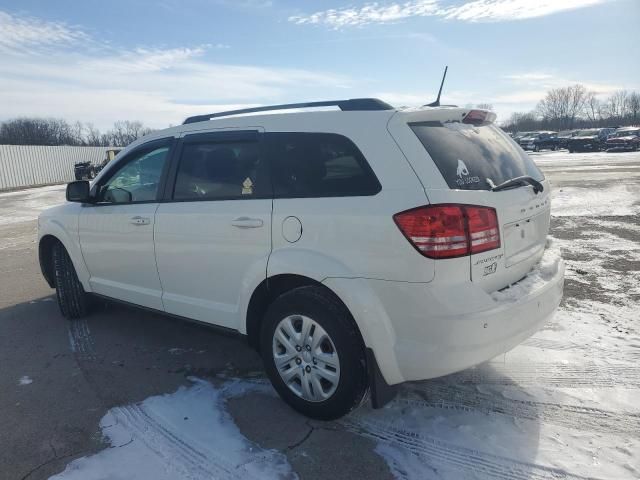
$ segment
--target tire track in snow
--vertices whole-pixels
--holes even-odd
[[[254,477],[242,465],[238,466],[231,464],[218,456],[211,450],[204,452],[174,431],[166,424],[155,418],[140,405],[131,405],[113,409],[113,413],[119,424],[128,430],[134,439],[141,441],[146,447],[160,458],[166,461],[167,467],[172,469],[185,478],[194,479],[200,478],[207,479],[214,478],[235,479],[240,480]]]
[[[584,406],[517,400],[479,392],[472,387],[442,385],[434,382],[430,382],[411,388],[411,392],[424,399],[406,398],[401,398],[394,400],[399,404],[404,404],[415,407],[448,409],[452,410],[473,411],[483,413],[508,415],[512,417],[540,421],[581,431],[593,431],[605,433],[640,433],[640,413],[616,412]]]
[[[561,469],[523,462],[455,445],[421,433],[396,427],[386,422],[373,419],[353,412],[349,417],[340,421],[345,427],[353,432],[402,450],[416,456],[425,462],[425,467],[461,470],[475,475],[480,474],[492,479],[513,480],[576,479],[584,479],[585,477],[573,475]]]
[[[588,346],[571,342],[565,342],[541,338],[531,337],[525,341],[520,345],[546,350],[563,351],[576,350],[593,354],[593,357],[604,357],[610,355],[615,354],[616,358],[625,360],[634,361],[640,360],[640,348],[635,348],[630,351],[625,350],[621,352],[602,349],[590,345]]]
[[[440,383],[447,384],[486,384],[547,387],[587,388],[621,386],[640,387],[640,365],[598,365],[592,362],[580,364],[548,363],[534,363],[514,362],[504,363],[493,362],[479,367],[469,369],[443,377]]]
[[[521,345],[542,349],[548,349],[561,351],[574,350],[584,350],[584,346],[571,342],[564,342],[548,339],[538,338],[534,337],[530,337],[524,341]]]
[[[97,360],[97,355],[95,349],[95,345],[86,319],[74,319],[69,321],[68,331],[71,350],[75,353],[77,358],[83,360]]]

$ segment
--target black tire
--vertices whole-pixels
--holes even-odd
[[[295,410],[311,418],[322,420],[333,420],[343,416],[359,406],[362,402],[367,391],[367,375],[365,349],[361,336],[349,312],[333,294],[320,286],[303,286],[290,291],[277,298],[268,308],[261,327],[260,350],[266,372],[279,395]],[[314,402],[306,400],[296,394],[286,385],[276,367],[273,354],[273,339],[276,328],[280,321],[291,315],[303,315],[312,319],[323,328],[332,340],[339,358],[340,376],[334,393],[327,400]]]
[[[53,246],[52,258],[57,300],[62,315],[69,319],[79,318],[84,316],[88,313],[89,305],[89,299],[78,278],[71,260],[65,248],[60,242]]]

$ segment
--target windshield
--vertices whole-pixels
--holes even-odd
[[[439,122],[421,122],[409,124],[437,166],[450,188],[469,190],[491,190],[491,182],[496,185],[519,176],[530,176],[539,181],[545,178],[528,155],[522,150],[518,144],[493,125],[482,126],[478,127],[457,122],[443,124]]]
[[[594,130],[584,130],[579,132],[578,132],[576,136],[580,137],[589,136],[596,136],[598,135],[598,131]]]

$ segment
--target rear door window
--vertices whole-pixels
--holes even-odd
[[[409,125],[430,155],[450,188],[469,190],[491,190],[491,183],[498,185],[517,176],[530,176],[539,181],[545,178],[528,155],[509,137],[494,125],[476,126],[455,122],[448,123],[434,122],[418,122]]]
[[[175,185],[173,199],[178,201],[266,198],[272,196],[268,170],[259,141],[217,141],[192,139],[183,143]]]
[[[266,133],[275,197],[319,197],[342,196],[359,196],[374,195],[380,191],[381,187],[376,177],[360,151],[351,140],[341,135],[328,133]]]

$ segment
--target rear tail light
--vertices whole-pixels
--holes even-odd
[[[443,204],[421,207],[396,214],[393,218],[400,230],[414,247],[424,256],[438,259],[459,257],[495,249],[500,247],[500,237],[496,211],[491,207],[451,204]]]
[[[497,117],[495,113],[485,110],[470,110],[463,119],[462,122],[466,124],[470,124],[478,126],[493,123]]]

